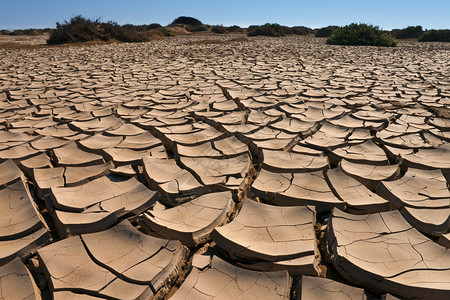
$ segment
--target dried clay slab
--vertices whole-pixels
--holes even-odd
[[[262,167],[267,170],[273,172],[289,172],[293,173],[325,170],[329,168],[329,164],[327,156],[311,156],[297,153],[293,152],[293,153],[282,151],[275,151],[264,149],[262,151],[263,162],[262,160]]]
[[[335,196],[325,178],[323,171],[310,172],[304,173],[275,173],[262,169],[252,185],[252,191],[257,195],[266,201],[274,205],[291,206],[315,205],[317,211],[329,211],[334,207],[338,207],[342,209],[346,208],[346,203]]]
[[[27,185],[24,181],[24,177],[19,168],[11,161],[6,161],[0,165],[0,170],[4,171],[3,176],[1,180],[8,183],[0,187],[0,264],[6,263],[16,257],[24,257],[34,252],[36,249],[50,241],[51,237],[46,224],[39,212],[34,202]]]
[[[355,163],[349,161],[345,159],[342,159],[339,166],[346,174],[353,177],[362,183],[370,189],[375,189],[383,180],[388,181],[394,180],[400,173],[399,164],[391,165],[387,165],[381,166],[365,164]]]
[[[159,194],[146,188],[143,184],[137,181],[135,177],[120,181],[113,177],[109,177],[105,176],[94,180],[80,186],[70,187],[51,188],[50,198],[48,205],[55,218],[55,222],[59,235],[64,236],[72,234],[76,234],[92,232],[103,230],[114,224],[120,217],[137,215],[150,208],[159,198]]]
[[[386,211],[390,210],[390,205],[389,201],[372,192],[368,188],[358,181],[344,173],[340,168],[333,168],[335,169],[328,170],[326,174],[331,185],[337,196],[348,204],[347,211],[359,214]]]
[[[384,212],[366,215],[353,215],[334,209],[329,223],[327,235],[329,250],[332,255],[333,264],[342,276],[351,282],[363,285],[374,290],[387,292],[406,298],[446,299],[450,292],[450,250],[446,249],[423,235],[406,222],[398,211]]]
[[[435,149],[420,149],[415,153],[409,153],[401,155],[404,160],[404,165],[410,167],[422,169],[441,169],[445,170],[446,174],[450,172],[450,143],[446,143],[441,146]]]
[[[388,159],[385,152],[378,146],[370,140],[363,143],[354,145],[347,146],[335,149],[330,153],[330,160],[336,162],[344,158],[352,162],[357,163],[376,165],[388,165],[389,163]]]
[[[9,263],[0,266],[0,295],[1,299],[31,299],[40,300],[41,298],[40,290],[37,287],[31,274],[25,266],[20,259],[16,258]]]
[[[179,240],[184,244],[190,247],[193,247],[209,240],[209,236],[213,229],[225,223],[234,205],[231,191],[223,192],[206,194],[175,207],[163,210],[149,210],[143,215],[144,226],[148,227],[157,234],[165,238]]]
[[[230,158],[220,158],[222,159],[212,158],[180,157],[180,162],[195,174],[198,179],[205,185],[226,184],[229,176],[233,177],[242,182],[246,173],[247,173],[250,166],[250,158],[248,154],[244,154]]]
[[[297,274],[301,272],[313,275],[317,274],[314,268],[314,257],[316,253],[314,229],[315,219],[315,212],[314,207],[303,206],[299,207],[278,207],[260,203],[245,199],[236,218],[231,222],[224,226],[216,228],[211,235],[216,244],[232,255],[243,261],[243,264],[247,264],[247,260],[266,263],[257,263],[248,268],[274,270],[283,268]]]
[[[129,221],[125,220],[108,230],[95,233],[85,234],[81,236],[85,246],[96,263],[110,270],[124,280],[135,283],[146,285],[151,285],[152,289],[156,291],[166,284],[177,275],[188,254],[189,250],[178,241],[161,239],[146,235],[134,228]]]
[[[366,300],[367,298],[364,289],[355,287],[348,285],[326,278],[306,276],[302,276],[300,283],[298,286],[297,295],[296,299],[300,300],[317,299],[349,300]]]
[[[248,270],[234,266],[222,260],[216,256],[213,256],[210,268],[202,272],[198,269],[194,267],[181,286],[171,298],[171,300],[200,299],[289,299],[291,280],[286,271],[268,272],[261,272]]]
[[[90,166],[104,163],[104,159],[101,155],[90,153],[82,150],[77,146],[75,142],[72,142],[64,146],[53,150],[56,162],[58,166]]]
[[[450,208],[450,192],[445,178],[440,170],[425,170],[408,168],[407,172],[400,179],[392,181],[382,181],[379,187],[380,194],[382,194],[398,208],[404,206],[416,208],[429,208],[433,209],[446,208]]]
[[[175,197],[183,195],[191,195],[196,193],[196,191],[202,191],[204,186],[188,171],[179,167],[174,159],[162,159],[150,157],[144,157],[142,160],[144,167],[144,176],[148,184],[153,188],[158,189],[161,193],[167,197]]]
[[[42,248],[38,252],[38,257],[42,266],[49,285],[51,293],[62,291],[69,291],[96,296],[103,298],[107,297],[115,299],[147,299],[153,295],[149,285],[140,284],[129,282],[119,278],[116,274],[98,264],[91,258],[80,237],[76,236],[62,240]]]

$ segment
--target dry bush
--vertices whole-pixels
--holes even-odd
[[[75,16],[70,21],[66,21],[62,24],[58,22],[56,25],[56,29],[52,32],[47,42],[49,44],[77,43],[81,42],[96,41],[96,40],[105,41],[115,40],[125,42],[141,42],[148,41],[149,39],[148,35],[138,31],[125,28],[112,21],[102,22],[98,19],[93,20],[85,18],[81,16]]]

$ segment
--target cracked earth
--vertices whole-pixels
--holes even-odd
[[[327,46],[324,40],[310,37],[251,38],[229,35],[224,36],[182,36],[141,44],[79,45],[68,47],[28,47],[0,50],[0,299],[449,299],[450,290],[450,44],[402,42],[395,48]]]

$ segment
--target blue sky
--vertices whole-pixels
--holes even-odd
[[[232,0],[222,0],[218,1],[210,0],[161,0],[157,1],[133,0],[126,1],[110,0],[0,0],[0,29],[17,29],[55,27],[55,22],[67,20],[78,14],[92,18],[100,17],[105,21],[112,20],[122,24],[140,24],[159,23],[165,26],[178,16],[191,16],[197,18],[206,24],[239,25],[244,27],[254,24],[262,24],[268,22],[291,26],[300,25],[316,28],[331,25],[344,25],[354,22],[370,23],[379,26],[384,29],[403,28],[411,25],[421,25],[425,28],[432,29],[450,28],[450,0],[380,0],[376,1],[362,0],[350,0],[346,1],[332,0],[299,0],[295,1],[281,0],[240,1]]]

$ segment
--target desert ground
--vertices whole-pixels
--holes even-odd
[[[230,35],[172,37],[147,43],[58,46],[41,46],[43,37],[0,41],[0,299],[413,299],[450,299],[450,44],[402,42],[395,48],[326,45],[324,39],[302,36],[267,38]]]

